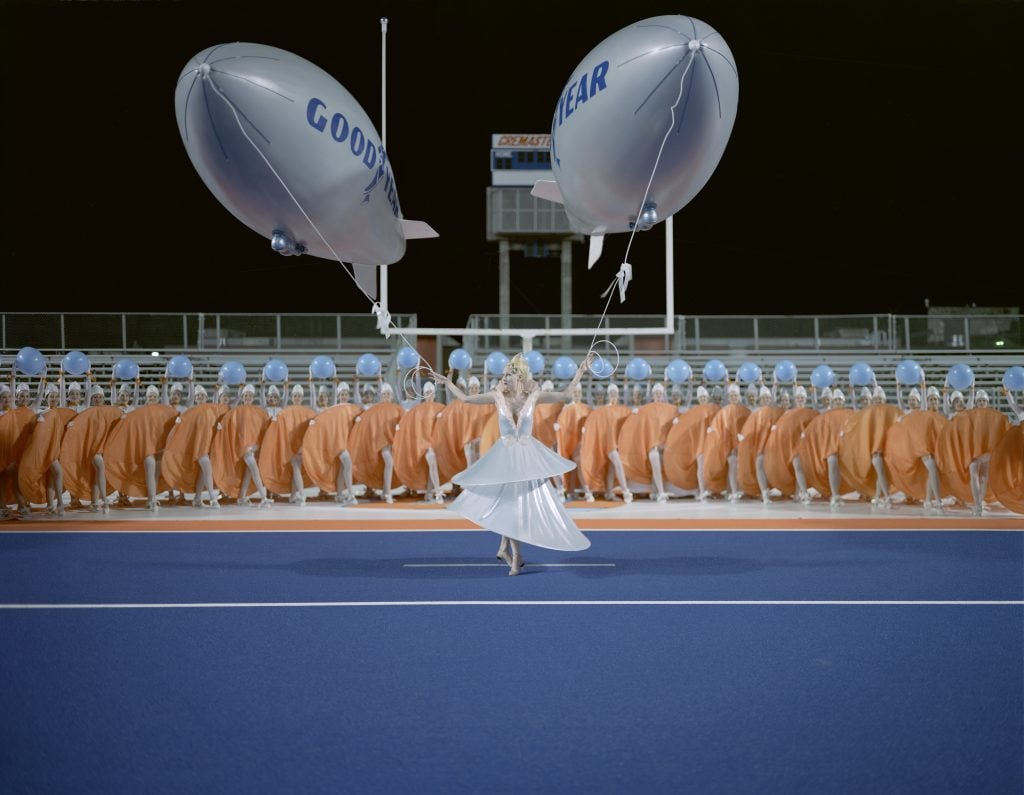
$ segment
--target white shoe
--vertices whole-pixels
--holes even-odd
[[[728,496],[728,500],[731,502],[736,502],[742,499],[743,495],[741,492],[731,492]]]
[[[669,495],[663,491],[656,496],[656,503],[667,503],[669,499]]]
[[[801,504],[806,505],[810,504],[811,500],[811,495],[806,491],[798,492],[797,499]]]
[[[251,501],[249,496],[245,496],[237,498],[237,504],[241,506],[248,506],[252,505]]]
[[[771,505],[772,501],[770,494],[766,491],[762,493],[762,501],[764,505]]]
[[[264,496],[260,501],[257,506],[259,508],[264,508],[269,506],[273,504],[274,500],[268,496]]]
[[[159,505],[156,500],[152,500],[147,502],[146,510],[156,513],[159,509]]]
[[[629,504],[633,502],[633,496],[632,492],[627,490],[623,494],[623,499],[624,503]]]
[[[595,498],[593,494],[593,493],[588,491],[585,495],[585,501],[591,503],[595,502]]]
[[[830,499],[829,504],[832,509],[836,508],[841,507],[841,497],[834,495]]]

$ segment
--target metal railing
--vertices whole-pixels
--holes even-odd
[[[625,335],[616,339],[614,328],[662,325],[661,316],[607,316],[598,330],[596,316],[571,315],[566,325],[575,329],[591,327],[620,346],[632,350],[690,353],[740,351],[772,353],[810,351],[834,352],[853,351],[895,352],[900,351],[974,353],[1024,351],[1024,316],[1007,314],[977,315],[915,315],[865,314],[861,315],[712,316],[676,316],[674,335]],[[563,321],[558,315],[471,315],[467,326],[474,329],[495,329],[495,335],[468,340],[467,344],[482,350],[498,348],[509,336],[498,331],[531,328],[550,329],[555,339]]]
[[[140,352],[175,350],[187,352],[265,350],[343,350],[347,348],[390,348],[376,329],[376,318],[368,314],[117,313],[37,313],[5,312],[0,315],[0,350],[7,352],[27,345],[41,349]],[[415,325],[416,315],[394,315],[393,320],[400,326]]]

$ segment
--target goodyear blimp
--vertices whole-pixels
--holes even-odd
[[[207,187],[237,219],[270,241],[273,248],[285,255],[306,254],[356,264],[362,285],[374,266],[395,263],[405,254],[406,239],[437,236],[426,223],[403,219],[390,159],[370,118],[353,96],[327,72],[295,54],[270,46],[250,43],[229,43],[210,47],[195,55],[184,68],[176,85],[175,104],[178,126],[189,157]]]
[[[738,99],[738,74],[732,53],[720,33],[706,23],[688,16],[670,15],[645,19],[618,31],[596,46],[572,73],[559,98],[552,119],[551,155],[555,181],[538,182],[533,192],[538,196],[563,203],[574,231],[592,236],[591,265],[605,234],[647,229],[679,211],[702,189],[721,160],[736,118]]]

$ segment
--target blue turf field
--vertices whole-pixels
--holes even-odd
[[[588,568],[531,567],[514,579],[497,567],[411,568],[407,565],[491,562],[496,539],[488,533],[0,534],[0,604],[336,603],[305,606],[0,609],[0,789],[18,792],[291,792],[1021,792],[1024,781],[1024,534],[1017,532],[591,532],[593,548],[577,555],[529,549],[533,563],[614,563]],[[642,600],[773,601],[835,600],[976,602],[972,604],[635,604]],[[452,602],[621,601],[633,604],[456,604]],[[350,606],[342,602],[443,602],[441,605]]]

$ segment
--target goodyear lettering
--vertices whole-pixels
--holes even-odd
[[[344,114],[337,112],[328,116],[327,104],[322,100],[314,97],[307,102],[306,119],[308,124],[319,133],[330,135],[331,139],[338,143],[348,142],[348,148],[352,155],[360,159],[366,169],[374,172],[373,178],[363,190],[363,203],[369,202],[372,192],[380,185],[396,218],[400,216],[401,212],[394,177],[391,171],[384,148],[370,141],[363,130],[357,126],[351,126]]]
[[[576,110],[599,92],[607,88],[606,78],[609,68],[609,61],[602,61],[589,73],[585,73],[577,80],[572,81],[559,100],[555,126],[561,126]]]

